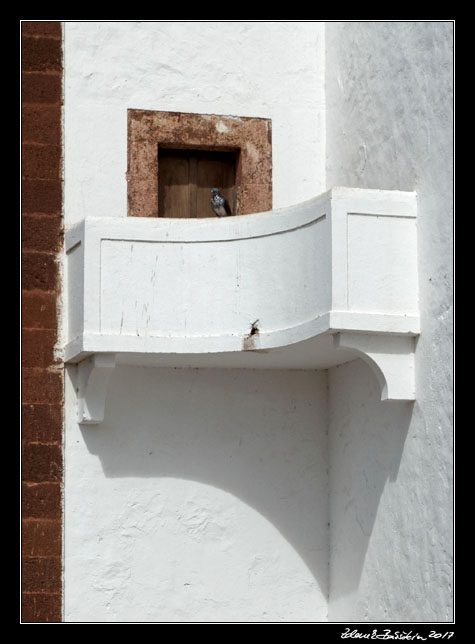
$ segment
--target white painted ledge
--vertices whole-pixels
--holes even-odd
[[[67,330],[66,361],[79,363],[96,354],[113,356],[113,364],[259,368],[328,368],[362,355],[373,368],[381,384],[382,398],[414,400],[414,341],[419,332],[416,220],[416,193],[342,188],[335,188],[313,199],[290,208],[223,219],[193,219],[87,218],[66,233]],[[103,388],[89,383],[99,367],[91,370],[83,366],[82,391]],[[86,396],[81,404],[85,420],[90,406]]]

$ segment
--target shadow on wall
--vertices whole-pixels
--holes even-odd
[[[413,407],[407,403],[380,402],[376,379],[368,367],[359,359],[340,367],[330,370],[330,425],[327,420],[327,373],[323,371],[302,371],[191,369],[151,369],[136,367],[117,367],[111,377],[103,425],[93,428],[83,427],[82,433],[89,452],[99,457],[106,477],[168,477],[197,481],[228,492],[257,511],[274,525],[305,562],[324,594],[328,596],[328,564],[330,555],[330,601],[336,600],[355,590],[358,586],[380,499],[387,481],[396,479]],[[331,546],[328,538],[329,504],[331,520]],[[330,458],[328,451],[328,426],[330,431]],[[330,495],[328,491],[328,470],[330,466]]]
[[[329,619],[337,621],[354,619],[352,596],[359,587],[382,495],[388,483],[396,481],[407,435],[414,409],[414,402],[392,401],[380,402],[380,390],[370,370],[360,359],[329,370],[329,407],[330,423],[329,427],[330,491],[330,588]],[[391,542],[385,542],[385,556],[391,548]]]
[[[325,597],[327,596],[328,552],[326,371],[302,371],[191,369],[156,369],[120,366],[115,369],[109,385],[104,422],[97,427],[83,427],[81,431],[89,452],[99,457],[106,477],[166,477],[196,481],[228,492],[254,509],[274,525],[307,565]]]

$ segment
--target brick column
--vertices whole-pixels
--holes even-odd
[[[63,413],[63,364],[56,354],[58,335],[58,309],[60,294],[58,255],[62,247],[62,127],[61,122],[62,88],[62,26],[60,22],[23,22],[21,38],[22,50],[22,622],[59,622],[62,617],[62,435]]]

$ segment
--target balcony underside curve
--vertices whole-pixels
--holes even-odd
[[[148,219],[114,217],[88,218],[66,233],[67,330],[66,361],[80,363],[96,354],[113,356],[116,364],[242,368],[318,369],[330,367],[362,356],[374,370],[381,386],[383,399],[414,399],[414,339],[419,333],[417,274],[416,197],[414,193],[336,188],[305,203],[275,211],[216,220]]]

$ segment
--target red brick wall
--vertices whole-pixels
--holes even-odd
[[[22,52],[22,622],[59,622],[62,617],[62,433],[63,411],[63,364],[54,356],[58,335],[58,311],[60,284],[57,258],[62,246],[62,129],[61,122],[62,88],[62,26],[60,22],[22,22]]]

